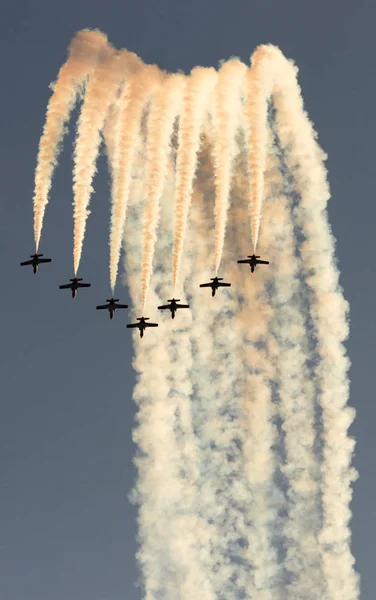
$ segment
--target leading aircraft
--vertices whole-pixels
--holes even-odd
[[[224,278],[220,278],[216,277],[215,278],[211,278],[211,283],[208,283],[200,284],[200,287],[211,287],[212,291],[212,297],[214,297],[218,288],[221,287],[229,287],[232,285],[229,283],[222,283],[223,279]]]
[[[43,256],[43,254],[40,254],[36,253],[32,255],[30,255],[30,256],[32,260],[25,261],[20,263],[20,266],[24,266],[31,265],[33,266],[33,272],[35,275],[38,271],[39,264],[52,262],[50,261],[53,259],[47,258],[39,258]]]
[[[140,337],[142,338],[144,334],[144,330],[149,327],[158,327],[158,324],[154,323],[147,323],[145,322],[149,320],[149,318],[142,317],[136,319],[140,322],[137,323],[129,324],[128,323],[127,328],[139,328],[140,333]]]
[[[269,264],[269,261],[267,261],[259,260],[260,256],[257,256],[254,254],[245,259],[236,261],[239,264],[249,264],[251,269],[252,274],[253,273],[255,269],[257,264]]]
[[[82,280],[82,278],[77,278],[75,277],[69,281],[72,283],[60,285],[58,289],[71,289],[72,293],[72,298],[75,298],[77,294],[78,289],[81,288],[86,288],[91,287],[91,284],[87,283],[80,283]]]
[[[172,319],[174,320],[177,309],[182,308],[189,308],[189,304],[179,304],[177,303],[181,300],[180,299],[175,299],[174,298],[168,301],[169,304],[158,306],[159,311],[160,310],[170,310]]]
[[[100,305],[95,308],[98,310],[103,310],[105,309],[109,310],[111,320],[113,319],[114,315],[116,309],[124,309],[128,308],[128,305],[123,304],[119,304],[118,301],[120,299],[112,298],[110,299],[106,299],[107,304],[103,305]]]

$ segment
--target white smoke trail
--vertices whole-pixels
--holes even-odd
[[[173,258],[173,283],[176,288],[182,254],[185,233],[194,178],[196,169],[197,155],[200,145],[200,133],[206,109],[208,105],[210,96],[217,80],[217,72],[212,68],[197,67],[192,70],[187,83],[183,106],[179,124],[178,143],[178,150],[176,170],[175,215],[175,224]]]
[[[245,101],[245,120],[248,142],[248,146],[250,185],[250,204],[251,234],[254,252],[256,252],[259,234],[263,193],[267,140],[267,117],[268,101],[272,88],[274,76],[273,62],[269,60],[269,54],[264,52],[265,46],[259,46],[252,56],[251,62],[252,66],[249,70],[245,90],[246,94]]]
[[[267,154],[270,167],[265,176],[267,206],[271,217],[263,220],[263,234],[269,241],[268,250],[270,287],[269,299],[274,311],[274,319],[271,324],[269,336],[271,350],[270,359],[276,368],[276,388],[279,399],[278,410],[282,423],[285,463],[280,468],[286,479],[287,516],[282,525],[283,542],[286,549],[284,563],[286,574],[287,597],[291,600],[319,600],[325,597],[320,548],[317,537],[320,521],[320,496],[319,465],[314,450],[315,435],[314,428],[314,390],[307,367],[307,359],[312,357],[306,341],[305,309],[299,275],[290,201],[285,194],[288,189],[282,175],[277,150],[273,150]]]
[[[215,91],[213,105],[211,112],[213,116],[215,133],[213,140],[214,169],[216,190],[215,217],[215,271],[218,272],[222,257],[225,237],[227,216],[234,158],[237,153],[236,134],[239,123],[239,116],[241,112],[241,97],[240,90],[247,68],[245,64],[236,59],[232,59],[221,66]]]
[[[267,286],[270,275],[267,269],[258,271],[256,277],[251,275],[249,269],[235,265],[230,272],[231,279],[240,296],[240,308],[235,317],[237,325],[237,334],[242,343],[240,356],[242,377],[240,381],[240,400],[245,419],[246,437],[243,450],[245,465],[245,473],[249,490],[249,497],[245,506],[245,520],[243,536],[247,541],[245,557],[253,567],[248,575],[247,598],[260,598],[264,600],[274,600],[279,597],[278,592],[282,577],[276,548],[273,544],[278,518],[279,497],[273,481],[277,465],[274,449],[277,439],[277,432],[274,424],[275,410],[272,401],[272,390],[271,383],[275,377],[275,366],[272,359],[273,345],[269,335],[271,324],[275,316],[273,309],[268,301]],[[237,254],[242,255],[247,252],[246,206],[239,205],[236,209],[236,231],[233,231],[231,247],[237,247]],[[238,189],[236,196],[243,200],[247,188],[244,182]],[[263,234],[263,245],[267,252],[271,241],[265,236],[266,230]],[[271,217],[270,206],[264,206],[266,223]],[[242,177],[245,170],[243,162],[241,172]]]
[[[77,33],[69,47],[69,58],[60,70],[47,109],[46,120],[40,141],[35,178],[34,203],[34,235],[37,253],[38,251],[46,206],[47,206],[53,172],[56,166],[61,142],[65,132],[65,124],[69,119],[70,113],[75,103],[79,90],[94,67],[100,53],[107,45],[107,36],[96,29],[92,31],[86,29]]]
[[[158,85],[161,81],[163,75],[156,65],[147,65],[129,79],[122,95],[120,112],[117,124],[119,128],[115,135],[115,161],[116,167],[113,173],[112,208],[110,238],[110,283],[113,294],[115,289],[124,227],[131,180],[132,167],[135,147],[137,146],[140,133],[141,121],[144,107]]]
[[[128,54],[127,50],[118,53],[109,45],[103,50],[100,58],[87,86],[85,97],[80,116],[78,126],[76,145],[74,156],[74,173],[73,177],[74,201],[74,244],[73,251],[75,276],[78,270],[81,256],[87,218],[90,213],[88,209],[91,194],[93,190],[92,183],[96,168],[96,161],[101,140],[101,134],[108,110],[115,97],[116,92],[125,76]]]
[[[321,545],[328,600],[356,600],[359,596],[358,577],[353,568],[354,560],[351,554],[349,522],[350,518],[351,483],[357,476],[351,465],[354,440],[348,437],[347,431],[354,418],[354,410],[346,406],[348,398],[348,383],[347,372],[349,363],[342,343],[348,335],[347,312],[348,308],[338,283],[338,272],[334,263],[334,241],[329,227],[325,210],[329,193],[323,161],[325,157],[316,142],[316,134],[304,111],[300,90],[296,80],[296,68],[286,60],[278,49],[269,49],[278,68],[278,79],[275,84],[274,102],[277,110],[276,128],[287,165],[293,174],[295,189],[301,199],[294,212],[305,239],[300,248],[304,269],[305,281],[310,291],[310,311],[315,329],[317,352],[320,359],[316,371],[316,385],[318,389],[318,400],[322,409],[324,450],[324,461],[322,466],[323,488],[322,504],[323,508],[323,524],[319,539]]]
[[[185,84],[185,77],[180,74],[174,74],[169,76],[154,96],[148,119],[148,129],[147,152],[148,159],[147,168],[146,204],[145,209],[143,235],[143,257],[141,277],[142,293],[142,305],[144,310],[150,282],[155,244],[156,242],[159,217],[159,204],[165,182],[170,142],[175,120],[180,111]]]
[[[192,353],[189,333],[192,326],[192,317],[188,312],[173,323],[169,317],[159,317],[160,328],[146,332],[142,341],[135,333],[135,345],[136,355],[134,366],[139,375],[133,398],[138,403],[137,425],[133,438],[141,451],[135,462],[140,470],[135,501],[140,503],[139,521],[141,548],[138,554],[145,581],[145,599],[171,598],[215,600],[211,589],[208,568],[210,550],[211,526],[200,518],[196,486],[197,476],[196,441],[193,435],[190,411]],[[126,254],[127,278],[135,305],[140,301],[139,274],[139,259],[141,251],[141,228],[143,204],[140,199],[144,198],[145,188],[141,169],[130,195],[129,215],[125,231]],[[155,258],[157,267],[148,305],[149,314],[155,314],[155,306],[166,296],[170,281],[170,260],[172,245],[171,213],[173,209],[173,191],[170,184],[163,196],[161,234],[158,239]],[[189,262],[185,262],[185,268],[190,268]]]

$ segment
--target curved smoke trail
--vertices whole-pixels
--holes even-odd
[[[186,80],[182,74],[174,74],[169,76],[154,96],[148,119],[148,127],[147,154],[148,158],[147,169],[146,204],[145,208],[143,234],[143,258],[141,275],[142,297],[142,305],[144,310],[151,278],[154,250],[156,241],[159,216],[159,204],[166,177],[170,144],[174,122],[180,111]]]
[[[96,161],[101,141],[101,134],[107,113],[124,76],[127,53],[118,53],[109,45],[103,52],[89,81],[79,119],[74,159],[73,187],[74,193],[74,241],[73,250],[74,270],[75,276],[78,271],[84,238],[87,218],[90,213],[87,209],[90,201],[90,197],[93,190],[92,183],[96,168]]]
[[[246,65],[237,59],[223,63],[218,74],[218,81],[215,91],[212,112],[214,119],[214,127],[215,133],[213,140],[214,169],[216,192],[215,215],[215,271],[218,272],[222,258],[225,235],[233,166],[234,159],[237,153],[236,133],[239,126],[239,116],[241,112],[241,98],[240,94],[241,86],[247,70]]]
[[[263,193],[267,140],[267,120],[268,102],[272,90],[274,75],[274,64],[270,58],[267,46],[259,46],[251,57],[251,68],[248,73],[245,100],[245,119],[248,142],[248,148],[250,179],[250,204],[251,234],[254,252],[256,252],[259,234]]]
[[[347,436],[347,431],[355,416],[355,410],[346,406],[349,394],[347,372],[349,364],[343,344],[348,334],[347,312],[348,307],[338,283],[338,273],[334,261],[334,243],[325,211],[327,201],[330,196],[323,161],[326,157],[315,141],[316,134],[303,109],[303,103],[296,79],[297,69],[285,59],[279,50],[272,49],[279,68],[279,76],[275,94],[275,102],[278,116],[276,126],[281,145],[286,154],[286,162],[293,175],[295,189],[300,198],[300,203],[295,210],[296,218],[305,238],[301,248],[306,284],[311,291],[310,310],[315,330],[317,352],[320,360],[316,370],[316,384],[318,388],[318,400],[322,410],[324,458],[321,468],[323,480],[323,523],[319,538],[322,550],[324,571],[330,598],[352,600],[359,596],[358,577],[353,568],[354,562],[350,548],[350,532],[348,524],[351,517],[349,506],[351,498],[351,484],[358,475],[350,465],[355,441]]]
[[[60,70],[54,87],[54,91],[47,108],[46,120],[40,141],[35,178],[34,205],[34,234],[37,253],[38,251],[46,206],[47,206],[53,172],[56,166],[61,142],[65,132],[65,124],[69,119],[70,113],[75,103],[79,90],[95,66],[100,53],[107,45],[107,36],[99,31],[82,30],[75,36],[69,47],[69,58]]]
[[[141,119],[144,107],[152,95],[154,90],[160,83],[163,75],[157,66],[147,65],[127,81],[120,103],[120,111],[117,123],[119,129],[116,133],[115,140],[116,167],[113,176],[112,206],[110,240],[110,283],[113,294],[115,289],[124,227],[131,180],[131,174],[134,156],[134,151],[137,145],[141,127]]]
[[[216,83],[217,75],[216,71],[212,68],[197,67],[192,70],[186,88],[182,111],[180,117],[178,137],[178,149],[176,169],[175,214],[175,226],[173,256],[173,283],[176,288],[183,249],[184,238],[185,234],[193,183],[195,175],[197,162],[197,155],[200,145],[200,133],[210,96]]]

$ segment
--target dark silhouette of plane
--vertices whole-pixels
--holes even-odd
[[[182,308],[189,308],[189,304],[179,304],[177,303],[181,300],[180,299],[176,299],[167,300],[170,304],[159,306],[158,307],[159,310],[167,310],[167,309],[171,311],[171,316],[174,320],[177,309]]]
[[[149,327],[158,327],[158,324],[154,323],[147,323],[145,322],[149,320],[149,318],[142,317],[136,319],[140,322],[137,323],[129,324],[128,323],[127,328],[139,328],[140,333],[140,337],[142,338],[144,334],[144,330]]]
[[[52,262],[50,258],[39,258],[43,256],[43,254],[39,254],[35,253],[36,254],[30,255],[30,256],[32,260],[25,261],[20,263],[20,266],[24,266],[31,265],[33,266],[33,272],[35,275],[38,271],[39,264]]]
[[[78,289],[81,288],[86,288],[91,287],[91,284],[87,283],[80,283],[82,280],[82,278],[77,278],[75,277],[69,281],[72,283],[60,285],[58,289],[71,289],[72,293],[72,298],[75,298],[77,294]]]
[[[211,283],[208,283],[200,284],[200,287],[210,287],[212,290],[212,297],[214,297],[218,288],[221,287],[229,287],[232,285],[229,283],[221,283],[223,280],[223,278],[214,277],[216,278],[211,278]]]
[[[110,299],[106,299],[107,304],[103,305],[100,305],[95,308],[98,310],[103,310],[105,309],[109,310],[111,320],[113,319],[114,315],[116,309],[124,309],[128,308],[128,305],[123,304],[119,304],[118,301],[120,299],[112,298]]]
[[[238,264],[249,264],[251,269],[252,274],[253,273],[255,269],[257,264],[269,264],[269,261],[257,260],[261,257],[254,254],[245,259],[241,260],[237,260]]]

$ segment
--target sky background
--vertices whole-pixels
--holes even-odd
[[[124,326],[129,321],[125,310],[117,313],[113,322],[94,307],[108,297],[108,246],[109,194],[105,160],[101,157],[79,275],[92,283],[91,290],[82,290],[75,301],[57,287],[72,277],[72,130],[65,140],[64,152],[54,178],[51,201],[47,209],[40,251],[54,260],[34,277],[31,269],[18,267],[34,250],[32,223],[32,199],[37,149],[50,93],[48,87],[66,58],[66,48],[76,31],[85,27],[102,29],[114,45],[136,52],[146,63],[157,63],[162,69],[189,71],[194,65],[217,66],[219,60],[236,55],[246,62],[258,43],[274,43],[298,64],[305,105],[319,133],[319,142],[327,153],[332,197],[329,207],[345,295],[351,304],[351,335],[348,345],[351,362],[351,404],[357,409],[357,418],[350,432],[357,437],[355,464],[361,475],[354,487],[353,548],[362,581],[362,600],[373,600],[376,527],[375,432],[374,364],[375,360],[375,200],[373,191],[375,122],[374,29],[376,6],[374,2],[339,0],[308,2],[285,0],[189,0],[67,0],[59,4],[50,0],[3,0],[0,24],[0,62],[2,78],[0,101],[0,247],[3,283],[0,298],[0,374],[1,380],[0,453],[0,598],[8,600],[141,600],[140,590],[136,588],[136,513],[127,498],[134,481],[132,430],[135,409],[131,398],[133,383],[131,338]],[[129,300],[125,287],[117,286],[121,301]]]

